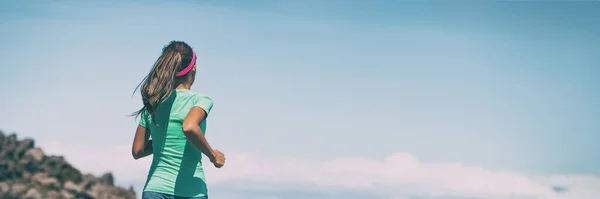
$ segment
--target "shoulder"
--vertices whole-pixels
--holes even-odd
[[[213,100],[209,95],[197,92],[191,91],[190,90],[191,97],[195,100],[201,100],[210,101],[212,102]]]
[[[152,122],[150,113],[146,110],[145,110],[143,111],[142,111],[140,115],[138,116],[140,116],[140,120],[139,124],[142,126],[147,128],[150,123]]]
[[[199,107],[203,109],[208,113],[210,112],[214,104],[214,102],[212,98],[209,95],[197,92],[190,91],[190,94],[193,105]]]
[[[178,90],[177,94],[179,95],[177,96],[186,100],[190,100],[194,101],[201,100],[205,100],[212,101],[212,99],[209,95],[202,93],[189,90]]]

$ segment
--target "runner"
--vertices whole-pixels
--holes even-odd
[[[155,63],[153,67],[141,84],[141,93],[144,106],[132,115],[141,116],[141,118],[135,134],[132,150],[133,158],[138,159],[153,154],[153,159],[142,194],[142,199],[208,199],[208,194],[201,157],[203,152],[217,168],[221,168],[225,162],[224,154],[211,148],[204,135],[206,128],[206,119],[214,103],[209,96],[191,91],[190,89],[195,80],[196,68],[196,52],[187,44],[180,41],[173,41],[163,49],[162,54]]]

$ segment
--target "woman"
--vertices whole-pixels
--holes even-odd
[[[195,78],[196,70],[196,55],[193,49],[185,43],[180,41],[173,41],[163,48],[163,52],[154,65],[152,69],[141,84],[141,93],[144,106],[138,111],[133,114],[142,117],[136,131],[132,149],[133,158],[138,159],[153,154],[152,164],[142,194],[142,199],[207,199],[208,195],[202,161],[202,152],[206,155],[216,168],[222,167],[225,162],[224,154],[217,150],[213,150],[204,136],[206,129],[206,119],[214,103],[209,96],[194,92],[190,90]]]

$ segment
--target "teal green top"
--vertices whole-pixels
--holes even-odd
[[[175,90],[166,101],[159,105],[155,116],[156,126],[148,112],[143,113],[140,121],[140,125],[150,130],[152,140],[153,154],[153,158],[152,162],[143,191],[151,191],[183,197],[196,197],[207,196],[207,187],[204,172],[202,165],[202,153],[192,144],[187,139],[182,130],[182,124],[192,107],[196,106],[205,110],[208,115],[213,105],[212,99],[205,95],[188,90]],[[203,132],[206,133],[206,120],[203,120],[200,125]]]

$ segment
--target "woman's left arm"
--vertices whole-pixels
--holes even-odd
[[[132,152],[133,158],[137,160],[138,159],[145,157],[152,154],[153,152],[152,144],[152,140],[149,140],[150,136],[150,130],[140,125],[138,125],[135,135],[132,148]]]

